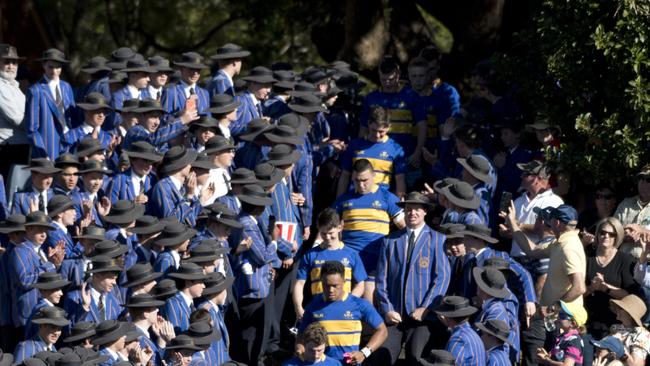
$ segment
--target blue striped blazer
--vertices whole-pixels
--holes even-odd
[[[199,307],[209,311],[213,326],[218,331],[221,336],[220,340],[213,343],[211,348],[216,356],[216,363],[212,364],[220,365],[230,360],[231,359],[228,352],[229,346],[229,336],[222,313],[215,304],[209,301],[205,301],[199,305]]]
[[[30,212],[30,200],[38,200],[38,194],[30,188],[27,190],[14,193],[13,198],[11,213],[14,214],[21,214],[27,216]],[[47,190],[47,194],[48,202],[55,195],[51,188]]]
[[[19,342],[14,351],[14,361],[16,364],[20,363],[26,359],[30,358],[34,355],[39,352],[48,350],[46,343],[38,336],[34,336],[36,337]],[[54,345],[52,345],[52,351],[56,352],[56,349]]]
[[[98,324],[105,320],[117,320],[122,310],[119,300],[113,292],[107,292],[105,295],[105,302],[104,306],[105,312],[105,318],[102,317],[97,304],[94,299],[91,299],[90,311],[86,311],[83,307],[83,301],[81,297],[81,289],[66,292],[64,300],[64,308],[72,325],[80,321],[87,321],[94,322]],[[88,287],[86,291],[90,291],[90,287]]]
[[[448,260],[445,254],[444,246],[445,236],[435,231],[425,224],[416,240],[409,267],[407,268],[407,255],[408,233],[406,229],[397,232],[384,240],[380,250],[376,277],[377,287],[376,294],[379,312],[383,315],[390,311],[394,311],[404,315],[410,315],[418,308],[433,308],[446,293],[449,285],[451,274]]]
[[[235,96],[235,100],[239,101],[241,104],[237,109],[237,119],[229,126],[232,136],[236,137],[245,132],[250,121],[254,119],[258,119],[262,117],[258,109],[253,100],[253,96],[249,91]]]
[[[153,189],[148,202],[150,214],[160,218],[175,216],[181,222],[193,226],[196,224],[196,219],[202,208],[198,198],[195,197],[189,200],[184,197],[184,193],[176,189],[169,175],[156,183]]]
[[[140,125],[134,125],[128,130],[124,139],[123,148],[128,150],[133,143],[139,141],[145,141],[157,148],[159,151],[167,149],[167,142],[181,135],[187,131],[187,127],[179,120],[174,120],[164,125],[161,124],[155,132],[151,133],[142,126]]]
[[[24,326],[30,311],[23,308],[31,309],[38,302],[38,290],[28,287],[36,282],[40,273],[45,272],[56,272],[56,267],[50,262],[42,262],[39,256],[32,247],[33,243],[26,241],[15,247],[11,254],[9,259],[11,284],[15,291],[16,299],[13,315],[14,324],[18,326]],[[16,305],[22,304],[22,309]]]
[[[507,324],[510,330],[510,333],[508,339],[513,347],[513,352],[517,360],[516,354],[517,356],[520,348],[519,341],[519,321],[517,317],[513,317],[511,313],[508,311],[506,303],[503,299],[491,298],[484,302],[476,318],[476,322],[484,322],[493,319],[500,320]]]
[[[104,362],[99,363],[98,366],[112,366],[112,365],[121,361],[117,356],[113,356],[106,348],[101,348],[98,353],[102,356],[105,356],[109,358]]]
[[[233,84],[231,80],[225,73],[222,69],[219,69],[215,76],[211,79],[208,85],[208,90],[211,96],[219,94],[228,94],[234,97],[235,93]]]
[[[124,265],[123,271],[120,272],[117,283],[120,284],[127,281],[126,275],[126,271],[134,265],[137,261],[137,254],[134,249],[137,247],[137,239],[135,234],[127,237],[122,236],[119,228],[114,227],[105,232],[105,239],[114,240],[121,244],[126,246],[128,250],[124,258]],[[118,285],[117,288],[118,292],[123,303],[125,303],[127,299],[127,288]]]
[[[75,106],[73,90],[69,84],[61,79],[59,82],[59,88],[61,92],[64,106],[64,115],[61,114],[56,105],[55,97],[50,90],[47,79],[44,77],[28,89],[26,99],[25,117],[27,134],[32,146],[32,157],[48,157],[54,161],[59,155],[61,148],[61,140],[65,132],[60,121],[63,121],[66,126],[71,127],[71,118]]]
[[[143,100],[151,97],[149,93],[148,88],[140,89],[139,91],[139,95],[132,95],[127,85],[124,86],[124,87],[114,92],[111,97],[110,104],[114,110],[123,106],[125,100],[132,99],[136,99]],[[106,119],[102,127],[107,131],[112,130],[116,128],[121,124],[122,120],[120,114],[116,112],[110,114]]]
[[[7,201],[7,195],[5,189],[5,185],[3,176],[0,173],[0,220],[4,221],[7,217],[9,213],[9,207]]]
[[[0,326],[9,325],[13,326],[12,309],[13,305],[17,302],[15,295],[15,291],[13,290],[10,278],[10,271],[9,260],[11,253],[15,247],[15,244],[3,238],[2,247],[5,248],[5,252],[0,255],[0,295],[4,299],[11,299],[6,301],[0,301]]]
[[[59,269],[59,272],[64,279],[71,281],[70,288],[76,289],[80,288],[84,278],[86,269],[84,263],[83,257],[75,251],[73,256],[64,259]]]
[[[269,117],[273,120],[276,120],[284,115],[292,112],[290,108],[288,107],[287,102],[278,96],[276,94],[263,102],[263,114]]]
[[[186,84],[179,82],[178,83],[170,85],[164,88],[161,99],[161,104],[166,114],[173,116],[185,108],[187,98],[184,89]],[[198,115],[211,115],[207,110],[210,104],[210,96],[207,90],[197,85],[194,88],[198,98],[196,104]]]
[[[278,260],[275,245],[267,242],[258,224],[253,216],[244,212],[240,212],[238,221],[243,225],[243,229],[237,229],[233,231],[229,240],[231,248],[237,246],[244,237],[251,237],[252,241],[251,248],[238,256],[235,265],[235,287],[240,298],[261,299],[266,298],[269,294],[271,279],[270,271],[272,262]]]
[[[456,360],[456,365],[461,366],[485,366],[486,355],[483,343],[478,335],[471,327],[468,322],[465,322],[452,329],[451,337],[450,337],[446,346],[446,350],[452,354]]]
[[[175,262],[175,261],[172,255],[169,251],[164,251],[159,254],[156,258],[153,266],[155,271],[163,274],[162,279],[167,278],[168,274],[176,271],[179,264]]]
[[[35,305],[31,310],[26,322],[25,326],[24,337],[25,339],[29,339],[35,336],[38,332],[38,325],[31,322],[33,318],[42,308],[52,306],[46,302],[43,298],[39,298],[38,302]]]
[[[275,185],[275,189],[271,195],[273,203],[270,207],[271,213],[275,218],[276,221],[282,221],[296,223],[296,230],[295,237],[299,248],[302,243],[302,229],[299,209],[291,200],[289,188],[285,182],[281,181]],[[282,259],[292,258],[296,255],[292,251],[292,243],[282,239],[278,240],[278,256]]]
[[[113,204],[120,200],[127,200],[134,201],[139,192],[135,192],[132,180],[132,170],[130,169],[122,173],[118,174],[114,176],[108,186],[107,193],[110,199]],[[157,179],[154,173],[151,173],[144,177],[145,181],[144,186],[144,192],[148,197],[152,188],[156,183]]]
[[[90,193],[83,190],[83,187],[79,194],[74,197],[72,197],[75,204],[75,208],[77,212],[77,223],[81,220],[83,216],[83,201],[90,200]],[[104,227],[103,221],[97,211],[95,204],[92,204],[91,213],[91,217],[92,223],[97,226]],[[97,193],[96,197],[98,202],[105,196],[104,192],[101,188]],[[104,177],[104,182],[111,178]]]
[[[152,362],[154,366],[162,366],[162,362],[164,355],[164,350],[159,348],[156,342],[152,341],[148,332],[144,332],[140,327],[135,327],[135,330],[140,333],[139,340],[140,345],[142,349],[149,347],[153,351],[153,355],[150,361]]]
[[[270,146],[261,146],[256,144],[252,142],[244,142],[237,150],[235,155],[234,162],[234,166],[237,168],[246,168],[252,170],[260,163],[266,159],[269,151],[270,151]]]
[[[493,347],[487,351],[487,355],[486,366],[497,366],[513,364],[509,358],[508,347],[507,343],[499,346]]]
[[[174,327],[176,334],[180,334],[188,329],[190,324],[189,318],[193,309],[188,306],[180,291],[166,300],[163,310],[163,315]]]
[[[509,276],[508,281],[508,285],[513,287],[513,294],[518,294],[521,305],[526,302],[536,302],[537,300],[533,282],[531,276],[525,268],[518,262],[512,259],[507,253],[493,249],[488,247],[481,251],[475,258],[473,262],[477,266],[482,267],[487,259],[494,257],[502,258],[508,261],[510,265],[510,269],[514,272],[514,276]],[[465,282],[470,284],[465,293],[465,297],[471,294],[470,298],[476,295],[476,284],[471,273],[473,266],[468,266],[465,276],[466,278]]]
[[[158,253],[149,248],[147,248],[141,245],[136,246],[137,263],[150,263],[153,267],[158,257]]]
[[[237,214],[239,214],[241,210],[241,206],[242,205],[238,204],[238,200],[236,196],[230,191],[229,193],[225,195],[218,198],[217,197],[217,201],[227,206],[229,209]]]
[[[65,245],[65,257],[69,257],[72,253],[76,244],[71,237],[70,233],[63,231],[59,226],[55,226],[57,230],[48,231],[46,239],[42,246],[43,250],[47,253],[48,249],[56,246],[59,241],[63,241]]]
[[[77,147],[80,141],[87,138],[93,138],[92,133],[88,134],[83,130],[83,126],[79,126],[68,131],[64,136],[61,142],[61,153],[67,152],[72,153],[76,153]],[[100,129],[97,140],[101,142],[104,149],[108,149],[112,138],[112,136],[110,133]]]
[[[313,163],[312,156],[308,147],[307,143],[296,147],[301,152],[301,156],[294,166],[292,173],[292,191],[302,193],[305,199],[305,201],[301,207],[299,207],[303,227],[311,226],[313,214],[313,197],[312,193],[313,189]]]

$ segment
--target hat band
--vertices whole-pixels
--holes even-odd
[[[450,193],[451,193],[456,197],[466,200],[470,200],[474,197],[469,197],[465,196],[462,192],[460,192],[456,189],[454,185],[450,185],[449,188]]]

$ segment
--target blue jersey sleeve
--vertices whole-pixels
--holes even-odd
[[[309,272],[312,267],[312,260],[313,248],[306,253],[306,254],[300,262],[296,277],[299,280],[305,280],[308,278]]]
[[[396,153],[393,162],[394,175],[405,174],[407,169],[407,164],[404,151],[400,145],[396,143],[395,145]]]
[[[340,158],[341,169],[344,171],[350,172],[352,168],[353,151],[355,150],[356,140],[353,140],[348,147],[342,154]]]
[[[393,218],[399,214],[402,210],[402,208],[398,207],[397,204],[399,202],[399,198],[397,196],[390,192],[386,191],[387,211],[391,218]]]
[[[352,258],[352,276],[355,282],[367,281],[368,276],[362,261],[357,251],[350,250],[350,254]]]
[[[353,297],[357,303],[359,307],[361,314],[361,320],[369,325],[374,329],[378,328],[384,322],[381,316],[373,306],[369,302],[364,299]]]

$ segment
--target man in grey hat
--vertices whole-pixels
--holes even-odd
[[[0,44],[0,153],[4,156],[11,156],[17,158],[27,157],[29,149],[27,137],[23,123],[25,109],[25,96],[19,87],[19,83],[16,80],[18,66],[18,62],[24,58],[18,56],[16,48],[7,44]],[[0,163],[0,174],[6,175],[9,169],[9,165],[4,163]],[[12,161],[14,164],[19,162]]]

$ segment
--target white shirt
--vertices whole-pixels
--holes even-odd
[[[219,124],[218,127],[222,133],[225,138],[230,139],[231,137],[231,133],[229,127]]]
[[[53,220],[52,223],[67,234],[68,232],[68,230],[66,226],[58,222]]]
[[[84,122],[81,126],[82,131],[86,134],[90,134],[93,132],[94,128],[95,127],[91,126],[86,122]]]
[[[130,85],[127,85],[127,89],[129,92],[132,98],[137,99],[141,99],[140,96],[140,90],[134,86]]]
[[[160,92],[162,96],[162,87],[156,88],[151,85],[148,85],[148,91],[151,97],[151,98],[156,99],[157,97],[158,92]]]
[[[139,194],[141,188],[141,184],[144,184],[145,177],[141,177],[136,174],[135,172],[131,171],[131,175],[130,173],[132,183],[134,188],[134,192],[136,196]]]
[[[534,224],[537,217],[533,210],[536,207],[544,208],[549,206],[553,207],[557,207],[563,203],[562,198],[553,193],[551,189],[550,189],[538,194],[531,200],[526,192],[519,197],[514,202],[516,220],[521,224]],[[525,256],[525,254],[515,240],[513,240],[510,255],[514,257]],[[534,242],[539,239],[535,237],[529,236],[530,240]]]
[[[196,95],[196,84],[194,84],[190,85],[183,81],[181,81],[185,95],[186,98],[189,98],[191,94],[190,93],[190,89],[193,88]]]
[[[47,194],[47,190],[40,192],[35,189],[32,191],[38,195],[43,197],[44,209],[44,213],[47,214],[48,214],[47,208],[48,198]],[[36,197],[37,199],[39,198],[37,197]]]
[[[180,192],[182,188],[183,184],[175,177],[174,176],[170,176],[170,180],[171,180],[175,188]]]
[[[188,308],[192,308],[191,307],[193,303],[193,299],[191,298],[187,295],[184,292],[180,291],[181,296],[188,307]]]
[[[46,262],[47,261],[48,261],[47,257],[42,249],[41,245],[40,245],[33,243],[30,242],[32,248],[42,261]]]
[[[103,299],[102,296],[103,298],[104,295],[95,289],[91,286],[90,288],[91,292],[91,296],[94,303],[98,306],[100,302],[100,298],[102,298],[103,303],[105,307],[106,306],[104,297]]]
[[[412,232],[415,234],[415,241],[417,241],[421,232],[425,226],[424,221],[421,226],[417,228],[411,229],[413,228],[406,228],[408,236],[409,238]],[[408,243],[408,240],[407,241]]]
[[[234,86],[234,83],[232,78],[231,75],[230,75],[226,72],[222,70],[219,71],[221,71],[224,76],[225,74],[225,76],[229,82],[229,84]]]
[[[180,254],[175,250],[171,250],[170,252],[174,261],[174,265],[175,269],[178,269],[181,261]]]
[[[18,82],[0,77],[0,142],[5,142],[15,144],[28,143],[23,123],[26,100],[25,96],[20,89]]]
[[[227,181],[231,180],[227,169],[221,168],[211,169],[210,171],[208,180],[206,184],[214,183],[215,191],[210,200],[210,204],[215,200],[220,197],[225,196],[229,190]]]
[[[60,90],[59,85],[59,80],[51,80],[46,77],[47,83],[50,90],[55,101],[56,101],[56,97],[57,89],[59,89],[59,92],[61,96],[62,99],[63,97],[63,95]]]
[[[256,110],[258,111],[260,110],[260,106],[261,102],[257,99],[253,93],[248,92],[248,94],[251,99]],[[262,117],[261,115],[260,117]]]
[[[45,298],[42,298],[43,300],[47,305],[48,306],[54,306],[54,304],[50,302],[50,301]]]

